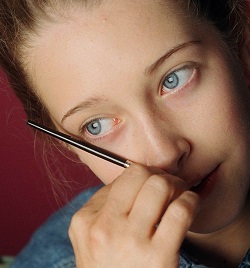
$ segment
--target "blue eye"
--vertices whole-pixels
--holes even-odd
[[[91,135],[96,136],[100,135],[104,135],[111,131],[115,124],[115,119],[113,118],[97,118],[99,119],[95,119],[86,124],[83,129],[89,133]]]
[[[175,88],[175,90],[181,87],[187,83],[191,77],[195,68],[185,67],[183,68],[173,72],[166,76],[164,80],[163,81],[163,91],[167,93],[174,90]]]
[[[87,130],[90,134],[95,135],[97,135],[101,133],[102,127],[100,121],[101,120],[95,120],[91,122],[87,125]]]

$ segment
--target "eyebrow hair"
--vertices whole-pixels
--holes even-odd
[[[63,117],[61,121],[61,123],[68,117],[81,110],[84,108],[89,108],[94,106],[95,105],[104,101],[106,101],[106,99],[102,97],[92,97],[88,99],[84,101],[83,101],[73,108],[68,111]]]
[[[148,76],[153,74],[157,69],[164,61],[175,53],[187,47],[199,44],[203,43],[202,42],[201,40],[193,40],[178,45],[169,50],[155,62],[145,69],[145,75]],[[81,110],[84,108],[89,108],[95,106],[104,101],[106,101],[106,99],[102,97],[92,97],[88,99],[84,101],[83,101],[73,108],[68,111],[63,117],[61,121],[61,124],[67,118],[72,115]]]
[[[187,47],[199,44],[203,43],[202,42],[201,40],[192,40],[178,45],[169,50],[155,62],[145,69],[145,75],[148,76],[153,74],[163,62],[175,53]]]

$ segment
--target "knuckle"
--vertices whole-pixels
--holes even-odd
[[[72,237],[73,237],[75,232],[76,232],[81,225],[82,227],[83,222],[82,221],[82,216],[81,216],[79,211],[75,213],[71,219],[69,227],[69,231],[68,232],[71,238]]]
[[[136,179],[139,175],[140,177],[143,176],[148,177],[150,173],[150,172],[146,167],[139,164],[133,164],[135,163],[131,164],[128,168],[126,168],[124,172],[130,176],[131,177],[135,177]]]
[[[91,249],[95,250],[105,246],[106,245],[111,244],[107,241],[109,240],[108,238],[109,236],[106,230],[99,224],[95,224],[91,226],[88,231],[88,244],[90,248]]]
[[[178,203],[174,203],[171,207],[170,205],[169,211],[172,217],[178,222],[182,222],[187,220],[191,214],[190,208],[186,204],[179,202]]]
[[[88,224],[88,217],[85,217],[84,213],[80,210],[79,210],[72,216],[68,230],[68,233],[71,239],[72,238],[76,235],[75,234],[79,232],[79,230],[85,230]]]
[[[154,174],[150,176],[146,183],[151,187],[152,187],[158,191],[165,193],[171,192],[173,190],[173,186],[171,182],[165,178],[163,176]]]
[[[101,219],[94,219],[89,215],[81,211],[79,211],[74,214],[72,218],[69,226],[68,233],[70,239],[72,243],[77,243],[80,241],[85,241],[87,244],[91,252],[95,252],[97,248],[98,249],[99,249],[103,246],[107,245],[109,236],[108,228],[103,227],[105,226],[105,225]]]
[[[169,207],[169,212],[174,219],[177,221],[175,222],[181,222],[181,223],[185,222],[186,223],[190,223],[192,220],[194,216],[196,211],[197,205],[198,200],[195,194],[191,192],[186,192],[185,194],[185,198],[181,198],[177,201],[172,203]]]

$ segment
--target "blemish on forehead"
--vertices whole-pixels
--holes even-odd
[[[104,23],[106,23],[108,19],[107,18],[106,16],[103,16],[102,21]]]

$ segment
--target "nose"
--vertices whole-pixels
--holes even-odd
[[[137,137],[140,137],[140,142],[138,139],[137,143],[141,148],[140,152],[141,156],[141,161],[146,165],[160,168],[171,174],[175,175],[178,174],[185,164],[190,154],[191,150],[191,146],[188,140],[181,136],[178,132],[171,128],[169,130],[165,121],[164,127],[159,126],[154,123],[144,127],[143,136],[141,132]]]

